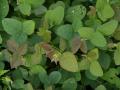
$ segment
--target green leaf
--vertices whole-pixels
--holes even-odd
[[[79,66],[79,70],[88,70],[90,65],[90,64],[89,60],[85,59],[81,60],[78,64]]]
[[[2,38],[0,34],[0,44],[2,44]]]
[[[72,24],[73,29],[75,32],[79,30],[79,28],[83,27],[83,22],[81,20],[77,19],[75,19]]]
[[[21,44],[26,42],[27,40],[27,35],[24,33],[20,33],[22,32],[12,35],[11,39],[15,40],[18,44]]]
[[[30,3],[32,7],[35,8],[41,5],[46,1],[44,0],[29,0],[28,3],[29,1],[29,5]]]
[[[51,84],[56,84],[60,81],[61,77],[62,77],[60,72],[56,71],[54,71],[50,73],[49,78]]]
[[[117,48],[114,53],[114,60],[116,65],[120,65],[120,43],[118,43]]]
[[[23,24],[23,32],[27,34],[28,35],[30,35],[34,33],[35,27],[35,22],[32,20],[26,20],[28,21],[24,21]]]
[[[62,81],[62,83],[66,80],[70,78],[74,78],[76,82],[77,81],[80,81],[81,80],[81,76],[80,72],[76,72],[72,73],[74,72],[69,72],[63,69],[60,69],[60,73],[62,74],[62,79],[61,77],[60,84]]]
[[[44,28],[40,28],[39,32],[37,33],[44,41],[49,42],[50,42],[51,38],[51,31],[43,29]]]
[[[104,85],[100,85],[96,87],[95,90],[107,90],[105,86]]]
[[[34,65],[34,67],[31,67],[30,70],[30,74],[33,75],[37,74],[46,73],[45,69],[41,66],[39,65]]]
[[[50,85],[50,81],[48,76],[47,73],[40,73],[39,76],[40,81],[46,86],[49,86]]]
[[[1,76],[8,72],[8,70],[0,70],[0,76]]]
[[[76,90],[77,88],[77,83],[74,78],[71,78],[67,79],[67,80],[63,82],[62,89],[63,90]]]
[[[22,23],[19,21],[15,19],[10,18],[6,18],[2,20],[2,24],[4,29],[8,34],[13,35],[14,35],[20,32],[22,28]]]
[[[25,90],[34,90],[32,85],[30,84],[32,83],[28,83],[26,84],[25,85]]]
[[[29,4],[23,3],[24,4],[20,4],[18,7],[20,11],[23,15],[25,15],[29,16],[31,13],[31,6]]]
[[[108,36],[114,33],[118,25],[118,21],[114,20],[110,20],[110,21],[104,24],[97,28],[97,30],[98,30],[104,35]]]
[[[48,24],[52,27],[54,25],[58,25],[63,21],[64,15],[64,8],[61,6],[59,6],[53,9],[54,10],[49,10],[47,11],[45,16],[45,20],[47,20]]]
[[[77,31],[80,35],[81,38],[90,39],[91,35],[94,33],[94,29],[89,27],[80,27]]]
[[[13,88],[16,89],[23,89],[24,87],[24,80],[20,79],[18,79],[14,81],[12,85]]]
[[[113,35],[113,36],[115,40],[119,40],[120,42],[120,26],[118,26],[118,27],[115,31]]]
[[[93,61],[90,65],[90,71],[92,75],[99,77],[103,76],[103,71],[98,61]]]
[[[98,47],[105,47],[107,43],[106,39],[105,38],[101,33],[96,31],[97,32],[95,32],[91,35],[91,39],[90,40],[92,44]]]
[[[5,17],[6,17],[9,11],[9,9],[8,0],[0,0],[0,20]]]
[[[100,54],[99,63],[101,64],[102,68],[107,69],[108,69],[110,65],[112,60],[111,59],[110,55],[104,52],[101,52]]]
[[[4,69],[5,67],[5,66],[4,62],[1,62],[0,60],[0,69]]]
[[[72,38],[73,34],[72,26],[68,24],[60,26],[56,31],[56,34],[62,38],[68,40]]]
[[[94,48],[96,49],[92,49],[92,50],[88,52],[87,57],[90,61],[97,60],[99,57],[99,52],[98,48]]]
[[[98,77],[91,74],[90,71],[86,70],[85,73],[86,77],[91,80],[97,80]]]
[[[33,10],[33,13],[37,16],[39,16],[45,14],[47,12],[47,8],[44,6],[42,5],[37,8]]]
[[[97,0],[96,5],[97,13],[99,18],[103,21],[105,21],[110,18],[114,16],[115,12],[114,14],[114,11],[110,5],[108,1],[109,0]]]
[[[53,9],[59,6],[65,7],[65,3],[62,1],[57,1],[57,2],[50,5],[49,9]]]
[[[70,52],[64,52],[61,56],[59,62],[61,67],[66,70],[72,72],[78,72],[78,65],[77,60],[74,54]]]
[[[75,5],[77,6],[73,6],[69,8],[68,9],[66,13],[66,17],[65,17],[67,21],[72,22],[74,21],[72,20],[79,19],[80,20],[84,18],[86,14],[86,8],[82,5]]]

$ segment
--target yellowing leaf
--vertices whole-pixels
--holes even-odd
[[[72,72],[78,72],[78,65],[77,60],[73,53],[69,52],[66,52],[62,54],[59,61],[61,67],[66,70]]]

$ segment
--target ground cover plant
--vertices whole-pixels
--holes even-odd
[[[120,27],[119,23],[120,19],[120,0],[0,0],[0,90],[120,90]]]

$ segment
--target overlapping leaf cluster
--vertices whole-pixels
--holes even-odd
[[[119,79],[120,71],[120,24],[119,26],[120,18],[120,0],[0,0],[0,90],[88,90],[120,90],[120,77]]]

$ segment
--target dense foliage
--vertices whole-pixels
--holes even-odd
[[[0,0],[0,90],[120,90],[120,36],[120,27],[119,23],[120,19],[120,0],[59,0]]]

